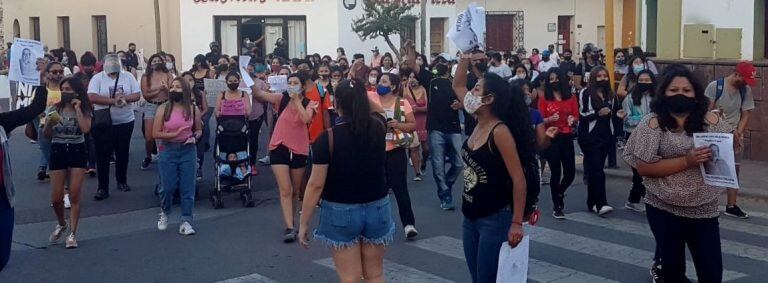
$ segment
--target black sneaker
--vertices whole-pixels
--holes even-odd
[[[126,184],[118,184],[117,189],[122,192],[127,192],[131,191],[131,188]]]
[[[662,283],[664,282],[662,270],[662,266],[660,261],[654,261],[654,263],[650,269],[650,273],[652,281],[652,282],[657,283]]]
[[[46,167],[40,167],[38,172],[37,175],[37,180],[39,181],[43,181],[47,178],[49,178],[49,176],[47,172]]]
[[[553,217],[556,219],[566,219],[565,214],[564,214],[562,209],[557,209],[556,207],[553,212]]]
[[[146,158],[142,161],[140,169],[142,170],[146,170],[148,169],[150,164],[151,164],[152,160],[151,158]]]
[[[106,190],[102,189],[98,189],[95,195],[94,194],[94,199],[98,201],[105,200],[103,199],[109,198],[109,192]]]
[[[283,239],[283,242],[286,243],[291,243],[295,242],[297,238],[297,234],[296,230],[288,228],[287,229],[286,227],[285,232]]]
[[[745,219],[749,218],[749,215],[740,209],[737,205],[733,205],[733,206],[726,207],[725,214],[729,216],[736,217],[741,219]]]

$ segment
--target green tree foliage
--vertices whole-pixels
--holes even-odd
[[[352,30],[357,33],[361,40],[373,39],[379,37],[383,37],[385,41],[398,59],[402,59],[400,50],[393,44],[390,37],[396,34],[401,34],[409,28],[409,24],[419,18],[409,13],[415,4],[408,4],[403,1],[392,1],[388,3],[378,0],[363,0],[364,16],[353,20],[352,26]]]

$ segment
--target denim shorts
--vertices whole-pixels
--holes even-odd
[[[318,227],[314,232],[314,238],[320,241],[328,247],[339,249],[343,248],[347,248],[358,244],[361,240],[365,243],[380,245],[389,245],[393,240],[395,229],[395,224],[392,217],[391,207],[389,197],[385,197],[368,203],[358,204],[346,204],[338,203],[322,200],[320,206],[320,219]]]

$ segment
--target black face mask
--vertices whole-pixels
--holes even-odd
[[[601,81],[596,81],[596,87],[600,88],[605,90],[610,89],[610,81],[608,80],[605,80]]]
[[[652,91],[652,84],[650,83],[638,83],[637,86],[638,91],[641,93]]]
[[[480,73],[484,73],[487,71],[488,67],[488,63],[484,61],[479,62],[481,63],[474,64],[474,66]]]
[[[95,70],[91,69],[88,69],[84,70],[85,73],[89,75],[92,75],[93,74]]]
[[[169,99],[174,102],[178,102],[182,101],[183,97],[183,92],[174,91],[170,91],[172,92],[169,92]]]
[[[164,63],[158,63],[153,66],[154,70],[155,70],[159,71],[163,69],[164,65]]]
[[[570,61],[572,58],[572,56],[565,56],[563,57],[564,61]]]
[[[689,113],[695,109],[697,105],[696,99],[692,97],[688,97],[682,94],[676,94],[672,96],[665,96],[666,103],[664,103],[669,111],[674,114],[682,114]]]
[[[593,56],[592,54],[592,59],[596,61],[599,61],[600,57],[600,55],[598,54],[594,54]]]
[[[549,87],[554,91],[560,91],[560,82],[558,81],[554,82],[549,82]]]
[[[64,104],[69,104],[72,100],[76,98],[76,94],[73,92],[62,92],[61,95],[61,103]]]
[[[238,89],[240,84],[238,83],[228,83],[227,85],[230,90],[234,91]]]

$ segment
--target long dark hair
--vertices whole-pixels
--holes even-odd
[[[147,81],[147,87],[151,87],[152,80],[152,76],[156,70],[155,69],[151,64],[154,59],[157,58],[161,60],[162,61],[161,66],[160,71],[164,73],[169,73],[169,70],[166,68],[164,54],[160,53],[156,53],[151,56],[147,62],[150,64],[146,69],[146,73],[143,75],[146,77]]]
[[[166,107],[165,112],[163,115],[163,120],[168,122],[170,118],[173,111],[174,105],[179,104],[183,109],[183,114],[184,118],[188,121],[192,118],[191,101],[192,89],[183,77],[176,77],[171,83],[178,81],[180,83],[182,90],[182,98],[181,102],[177,103],[170,100],[165,103]]]
[[[649,76],[651,80],[651,88],[649,92],[650,97],[655,97],[656,85],[657,84],[655,76],[650,70],[646,69],[637,74],[638,79],[641,75],[645,74]],[[638,106],[642,104],[642,98],[644,93],[639,91],[639,88],[636,86],[631,92],[630,96],[634,105]]]
[[[190,70],[191,71],[196,71],[198,66],[199,65],[205,69],[210,69],[210,66],[205,56],[201,54],[199,54],[194,57],[194,63]]]
[[[197,107],[202,107],[202,102],[200,102],[204,99],[204,95],[203,91],[193,86],[189,86],[191,87],[192,97],[195,102],[198,103]],[[187,76],[191,76],[194,80],[194,72],[192,71],[188,71],[183,73],[179,76],[179,77],[183,78]]]
[[[639,73],[636,74],[633,67],[634,63],[633,63],[636,59],[640,59],[642,62],[646,70],[648,69],[647,62],[647,60],[643,57],[638,56],[634,54],[627,64],[628,66],[628,71],[626,75],[626,81],[628,85],[631,81],[632,83],[636,83]]]
[[[615,95],[614,94],[613,88],[609,86],[607,89],[602,89],[603,95],[602,100],[597,94],[598,87],[597,86],[597,76],[599,72],[606,72],[607,75],[608,73],[606,68],[602,66],[595,66],[591,71],[588,85],[586,89],[584,90],[586,95],[590,97],[594,108],[597,110],[594,106],[597,101],[609,101],[613,99]],[[586,109],[587,105],[582,106]]]
[[[535,138],[530,120],[530,114],[528,108],[525,103],[525,95],[520,87],[511,87],[509,83],[499,76],[491,72],[484,74],[484,91],[494,94],[494,101],[491,107],[491,113],[502,121],[509,129],[515,141],[519,157],[524,170],[532,165],[534,161],[533,153],[535,152],[534,144]]]
[[[669,98],[666,94],[666,90],[674,79],[679,77],[687,79],[691,84],[695,94],[696,106],[689,114],[684,123],[683,128],[688,136],[692,136],[693,133],[706,131],[707,124],[705,119],[710,103],[709,98],[706,97],[703,86],[693,73],[685,66],[677,64],[666,67],[660,79],[659,86],[657,90],[656,97],[651,104],[651,110],[657,115],[660,128],[665,131],[670,131],[678,128],[677,121],[672,115],[669,109]]]
[[[545,87],[545,91],[544,96],[547,101],[552,101],[556,100],[554,93],[559,92],[562,100],[564,101],[570,99],[572,95],[569,84],[568,85],[569,79],[566,71],[561,69],[557,67],[553,67],[547,72],[539,75],[544,77]],[[558,81],[558,88],[552,88],[549,82],[551,74],[557,75]]]
[[[343,120],[349,124],[353,135],[360,144],[367,144],[371,143],[375,140],[381,138],[373,125],[373,119],[370,112],[370,103],[367,97],[365,85],[362,81],[355,79],[349,80],[345,79],[338,83],[335,93],[335,103]]]
[[[90,116],[93,110],[92,105],[88,97],[87,89],[82,80],[82,79],[75,77],[72,76],[64,78],[60,83],[59,86],[61,88],[66,82],[70,87],[76,95],[76,99],[81,100],[81,110],[85,116]],[[60,112],[66,105],[61,101],[55,104],[56,109]]]

